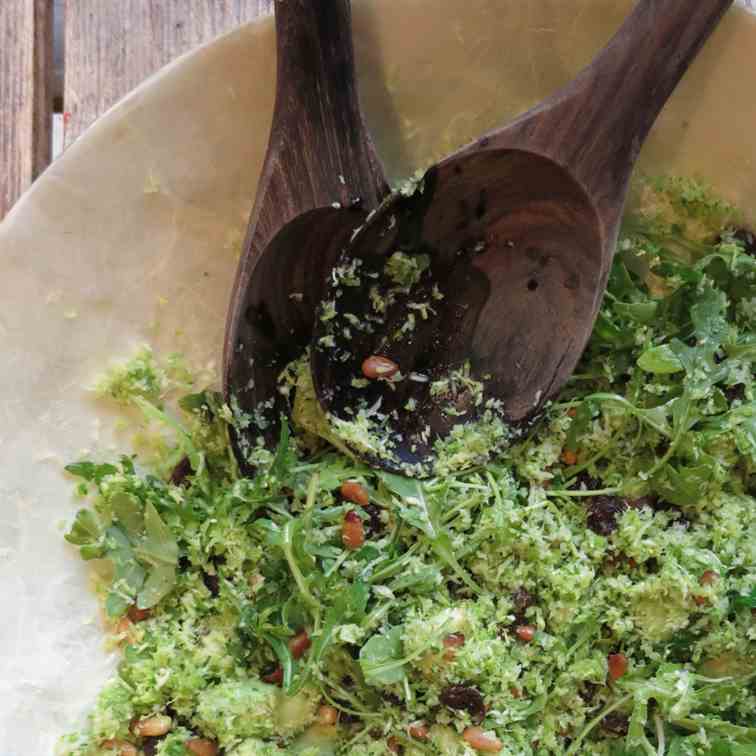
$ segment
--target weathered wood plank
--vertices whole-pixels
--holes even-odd
[[[136,0],[66,0],[64,105],[66,113],[65,144],[70,144],[101,114],[148,76],[181,54],[260,15],[272,12],[273,0]]]
[[[49,0],[0,0],[0,220],[4,217],[20,195],[49,163],[51,154],[52,6]]]

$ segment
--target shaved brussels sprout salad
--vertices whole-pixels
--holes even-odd
[[[138,419],[133,454],[114,460],[85,459],[67,467],[86,502],[65,536],[94,565],[110,643],[120,648],[120,664],[78,731],[62,738],[59,751],[70,756],[305,756],[602,754],[608,756],[743,756],[756,754],[756,239],[741,227],[738,212],[690,179],[645,180],[627,217],[598,322],[578,370],[538,425],[484,465],[476,448],[465,465],[464,436],[460,436],[459,471],[421,481],[373,470],[348,456],[318,406],[305,369],[293,378],[294,416],[282,425],[277,451],[255,450],[256,476],[240,477],[227,441],[231,411],[212,389],[201,390],[178,358],[160,359],[146,348],[104,377],[97,388]]]

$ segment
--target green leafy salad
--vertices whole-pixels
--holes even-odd
[[[420,482],[369,468],[350,457],[318,407],[306,369],[293,378],[294,413],[282,424],[277,451],[254,450],[255,477],[240,477],[228,441],[229,409],[216,392],[201,389],[177,358],[162,361],[146,348],[102,379],[99,391],[120,403],[138,432],[134,454],[113,461],[85,460],[67,467],[87,502],[65,536],[93,566],[111,643],[120,650],[120,662],[79,731],[63,737],[59,751],[70,756],[303,756],[603,754],[617,756],[754,756],[756,740],[756,243],[729,206],[689,179],[645,181],[628,216],[593,337],[575,374],[537,426],[487,461],[458,449],[456,470]]]

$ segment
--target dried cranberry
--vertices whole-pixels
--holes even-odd
[[[591,704],[600,686],[589,681],[582,684],[582,686],[577,690],[584,703]]]
[[[734,235],[734,238],[745,246],[746,253],[752,256],[756,256],[756,233],[744,228],[736,231]]]
[[[724,389],[724,394],[729,403],[733,403],[735,401],[745,401],[746,397],[745,388],[744,384],[736,384],[736,385],[728,387]]]
[[[669,440],[665,438],[661,440],[657,444],[654,449],[655,454],[660,458],[665,456],[669,450],[670,444]]]
[[[621,498],[614,496],[601,495],[591,498],[588,504],[588,512],[587,525],[589,529],[598,534],[604,536],[610,535],[617,527],[617,519],[627,510],[627,503]]]
[[[367,524],[367,531],[368,535],[379,535],[384,531],[385,527],[381,515],[381,508],[377,505],[373,504],[369,504],[362,509],[369,517]]]
[[[486,709],[485,703],[482,695],[476,688],[466,685],[452,685],[445,688],[441,693],[439,697],[440,702],[449,708],[457,710],[465,710],[470,714],[474,721],[481,721],[485,717]]]
[[[131,605],[127,611],[127,616],[131,622],[136,623],[144,621],[151,616],[151,611],[148,609],[140,609],[135,605]]]
[[[202,573],[202,579],[205,586],[213,598],[217,597],[220,592],[220,580],[218,575],[208,573],[203,570]]]
[[[266,669],[261,676],[263,681],[269,684],[281,686],[284,676],[283,668],[279,665]]]
[[[306,629],[303,629],[290,639],[288,643],[289,651],[294,659],[301,659],[311,646],[312,642]]]
[[[531,606],[535,605],[536,601],[535,596],[522,586],[515,590],[512,596],[512,600],[515,608],[518,612],[523,612]]]
[[[359,716],[342,711],[339,720],[342,725],[348,725],[363,722]]]
[[[404,708],[404,702],[400,697],[393,693],[389,691],[381,691],[381,699],[387,703],[394,706],[400,707]]]
[[[534,595],[521,586],[512,594],[512,599],[514,606],[515,619],[510,629],[514,631],[516,627],[527,623],[526,614],[526,610],[537,603]]]
[[[578,489],[595,490],[601,489],[603,485],[601,481],[591,476],[583,469],[574,479],[574,488]]]
[[[447,590],[451,599],[461,599],[468,595],[469,590],[465,584],[460,581],[450,580],[446,583]]]
[[[192,467],[188,457],[184,457],[174,468],[170,476],[170,483],[177,486],[188,484],[188,477],[192,472]]]
[[[620,678],[626,674],[628,667],[628,659],[623,653],[615,653],[613,654],[609,654],[607,658],[608,666],[608,674],[610,679],[614,681]]]
[[[627,716],[616,712],[612,712],[603,718],[601,722],[601,727],[606,731],[611,734],[619,736],[623,736],[627,735],[629,727],[629,721]]]

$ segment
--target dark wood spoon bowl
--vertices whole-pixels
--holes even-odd
[[[640,149],[658,113],[733,0],[642,0],[598,57],[566,87],[507,126],[489,134],[429,169],[415,194],[391,196],[354,239],[340,263],[359,261],[363,287],[333,285],[326,298],[370,327],[345,331],[341,317],[317,323],[310,363],[320,404],[337,419],[350,421],[357,406],[380,407],[380,423],[395,445],[391,455],[369,458],[372,463],[397,471],[432,462],[434,441],[447,437],[454,427],[480,417],[482,406],[461,394],[452,395],[454,413],[448,413],[449,393],[432,396],[431,384],[469,361],[472,374],[484,384],[484,396],[498,400],[501,417],[514,428],[537,416],[572,373],[591,334],[611,265],[630,176]],[[431,258],[430,270],[409,295],[401,297],[383,314],[377,314],[367,284],[385,294],[384,264],[396,250]],[[361,361],[376,353],[395,361],[404,376],[414,373],[427,380],[375,381],[360,387]],[[427,319],[415,317],[412,329],[395,337],[407,321],[410,300],[432,303]],[[435,283],[444,299],[432,298],[431,283]],[[333,337],[333,348],[322,346],[327,336]]]
[[[276,98],[268,148],[230,302],[225,337],[222,381],[224,396],[236,415],[237,424],[231,438],[242,469],[247,469],[247,453],[260,436],[268,447],[274,445],[279,434],[281,416],[290,413],[289,401],[278,389],[278,377],[287,364],[303,353],[311,338],[316,308],[323,298],[327,274],[353,231],[388,193],[388,186],[361,111],[356,83],[349,0],[280,0],[275,9],[278,54]]]

